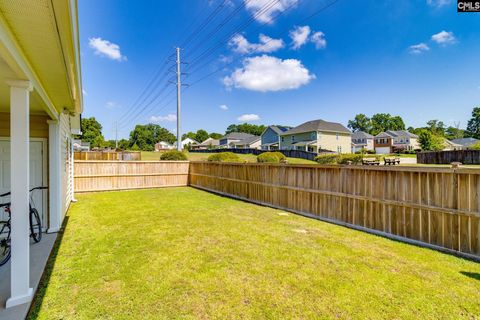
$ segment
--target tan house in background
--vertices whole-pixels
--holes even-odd
[[[321,119],[306,122],[298,126],[280,134],[280,149],[287,150],[302,150],[312,152],[330,151],[340,153],[351,153],[351,136],[352,134],[346,127],[339,123],[325,121]]]
[[[396,131],[390,130],[386,130],[388,131],[382,132],[375,136],[374,144],[376,153],[381,154],[386,154],[405,151],[411,151],[420,149],[420,145],[418,142],[418,136],[405,130],[400,130]]]

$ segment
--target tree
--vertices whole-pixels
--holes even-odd
[[[354,132],[360,131],[369,132],[371,131],[371,125],[372,127],[371,119],[369,118],[364,114],[357,114],[353,120],[349,120],[348,123],[348,128],[349,128]]]
[[[220,139],[223,135],[219,133],[218,133],[213,132],[209,134],[209,137],[213,139]]]
[[[381,132],[388,130],[405,130],[405,125],[403,119],[399,116],[392,116],[387,113],[377,113],[372,116],[371,121],[371,128],[369,132],[370,134],[375,135],[379,134]]]
[[[93,117],[88,118],[82,118],[81,124],[82,128],[82,135],[81,137],[82,141],[89,142],[92,148],[98,147],[102,147],[104,144],[104,138],[102,134],[102,125]]]
[[[438,151],[443,150],[444,146],[444,138],[440,136],[434,134],[430,131],[426,129],[423,129],[418,136],[420,136],[419,137],[418,141],[423,151]]]
[[[195,139],[196,141],[201,143],[202,142],[209,138],[209,135],[207,131],[202,129],[198,129],[196,133],[196,137]]]
[[[475,107],[472,112],[472,116],[470,120],[468,122],[466,130],[466,136],[471,137],[478,139],[480,138],[480,107]]]
[[[138,149],[145,151],[154,151],[154,145],[160,141],[165,141],[171,143],[175,143],[176,139],[174,135],[166,129],[156,124],[148,124],[146,125],[136,125],[134,130],[130,133],[130,137],[129,142],[132,149],[136,145]]]
[[[457,126],[450,126],[446,128],[445,133],[445,137],[450,140],[456,139],[463,138],[465,134],[465,131]]]
[[[184,140],[188,138],[195,140],[196,140],[196,134],[193,132],[186,132],[188,133],[184,133],[182,136],[182,140]]]
[[[227,127],[226,134],[228,134],[234,132],[239,132],[246,133],[259,136],[260,135],[261,135],[266,128],[266,126],[264,125],[257,125],[245,123],[237,125],[238,124],[232,124]]]
[[[445,134],[445,130],[446,130],[445,126],[443,122],[438,120],[430,120],[428,121],[427,122],[427,127],[430,132],[435,135],[442,136],[442,138]]]

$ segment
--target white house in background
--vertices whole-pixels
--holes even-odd
[[[374,136],[362,131],[357,131],[352,134],[352,153],[358,152],[364,150],[374,150]]]
[[[192,149],[200,150],[204,150],[218,148],[219,144],[219,140],[218,139],[214,139],[210,137],[198,145],[196,145],[192,146]]]
[[[73,147],[74,151],[78,151],[83,152],[90,151],[90,142],[86,142],[79,139],[74,139],[73,142]]]
[[[462,145],[457,143],[455,143],[447,139],[444,139],[444,147],[443,151],[464,150],[466,148]]]
[[[474,138],[468,137],[470,138],[460,138],[451,140],[451,142],[456,144],[462,146],[463,149],[467,149],[470,148],[477,143],[480,142],[480,140]]]
[[[400,152],[405,151],[420,150],[420,145],[418,142],[418,136],[405,130],[400,130],[396,131],[390,130],[376,134],[374,142],[376,153],[381,154],[386,154]]]
[[[34,293],[30,282],[30,271],[29,204],[29,188],[37,186],[48,186],[48,192],[40,192],[36,194],[35,203],[40,212],[45,232],[54,233],[60,230],[66,212],[73,197],[73,142],[72,133],[80,134],[80,114],[82,110],[82,86],[81,79],[77,4],[76,0],[63,1],[54,0],[50,1],[0,1],[0,169],[0,193],[11,191],[11,208],[12,214],[11,245],[12,253],[10,278],[2,278],[0,281],[10,281],[10,292],[5,304],[7,308],[31,302]]]
[[[175,148],[175,146],[169,143],[164,141],[161,141],[155,144],[155,151],[157,152],[162,151],[171,150]]]
[[[181,145],[182,149],[186,148],[188,146],[192,146],[200,144],[195,140],[190,138],[186,138],[181,141]],[[176,148],[177,144],[177,142],[174,143],[174,148]]]
[[[246,133],[238,132],[232,132],[227,134],[219,139],[219,147],[222,148],[234,148],[235,144],[243,140],[255,137],[254,135]]]

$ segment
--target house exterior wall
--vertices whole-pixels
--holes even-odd
[[[60,164],[61,174],[61,180],[62,184],[61,188],[62,212],[62,220],[66,213],[73,198],[73,166],[72,143],[72,139],[70,123],[70,116],[62,113],[59,120],[60,126],[60,136],[61,158]]]
[[[261,145],[269,144],[273,143],[277,143],[279,139],[278,135],[274,130],[269,127],[265,131],[261,136]]]
[[[342,133],[324,132],[320,132],[318,140],[318,149],[324,149],[340,153],[351,153],[351,134]]]
[[[295,149],[295,145],[293,144],[294,142],[305,141],[309,141],[316,140],[317,136],[317,132],[316,131],[313,131],[309,132],[304,132],[302,133],[281,135],[280,144],[280,149],[287,150],[291,150]]]
[[[48,127],[47,120],[51,118],[46,116],[32,115],[30,117],[30,137],[35,138],[48,138]],[[0,113],[0,137],[10,137],[10,113]]]

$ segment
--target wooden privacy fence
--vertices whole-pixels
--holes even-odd
[[[74,160],[85,160],[83,161],[92,160],[100,160],[109,161],[113,160],[118,161],[141,161],[141,152],[131,151],[125,152],[105,151],[107,152],[101,151],[92,151],[80,152],[76,151],[74,154]]]
[[[450,164],[453,162],[460,162],[464,164],[480,164],[480,150],[454,150],[452,151],[424,152],[417,153],[417,163],[426,164]]]
[[[348,226],[405,240],[409,239],[442,249],[461,253],[480,258],[480,171],[469,169],[398,167],[394,168],[382,167],[298,165],[293,166],[265,164],[235,164],[200,162],[190,162],[190,185],[203,189],[261,204],[272,206]]]
[[[164,187],[185,186],[188,184],[188,179],[189,165],[188,161],[84,161],[75,161],[74,170],[74,184],[75,192],[84,192],[135,189]]]

